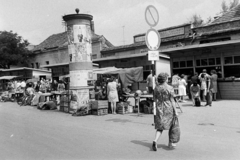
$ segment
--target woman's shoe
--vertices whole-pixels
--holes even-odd
[[[173,149],[177,146],[176,145],[175,143],[170,143],[170,141],[168,145],[169,149]]]
[[[152,146],[153,151],[157,151],[157,144],[154,140]]]

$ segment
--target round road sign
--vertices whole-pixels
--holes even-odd
[[[146,34],[145,39],[147,46],[150,50],[158,50],[159,47],[161,42],[160,33],[159,35],[158,31],[152,28],[148,30]]]
[[[157,10],[153,5],[149,5],[149,7],[148,5],[145,11],[145,19],[148,24],[152,27],[154,27],[158,24],[159,20],[159,15]]]

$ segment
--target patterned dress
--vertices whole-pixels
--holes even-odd
[[[175,103],[173,98],[174,94],[174,90],[173,87],[172,87],[165,83],[166,84],[159,85],[155,87],[154,93],[154,97],[156,101],[156,115],[154,119],[155,125],[155,129],[160,130],[169,130],[172,124],[172,122],[174,115],[174,111],[173,104]]]

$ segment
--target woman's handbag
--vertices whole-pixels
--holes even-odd
[[[169,130],[169,142],[172,143],[178,143],[180,140],[180,128],[179,121],[177,116],[174,116],[173,118],[172,125]]]

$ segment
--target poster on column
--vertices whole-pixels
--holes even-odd
[[[90,26],[86,25],[73,25],[72,30],[72,32],[70,28],[70,31],[67,33],[71,34],[67,37],[71,38],[70,42],[71,42],[70,44],[72,44],[72,41],[73,39],[73,42],[75,50],[74,49],[75,54],[72,53],[72,62],[87,62],[92,61],[91,58],[92,54],[91,39],[91,30]],[[74,36],[73,37],[73,38],[70,37]],[[73,30],[73,35],[72,33]],[[70,52],[69,53],[70,55]]]
[[[73,96],[74,97],[76,97],[75,101],[71,101],[71,104],[70,105],[72,109],[78,109],[83,106],[86,106],[89,102],[89,90],[87,89],[83,89],[79,90],[72,90]]]
[[[91,70],[78,70],[76,71],[70,71],[70,80],[71,78],[70,85],[71,87],[86,86],[88,86],[88,80],[92,80],[93,78],[93,74]]]

